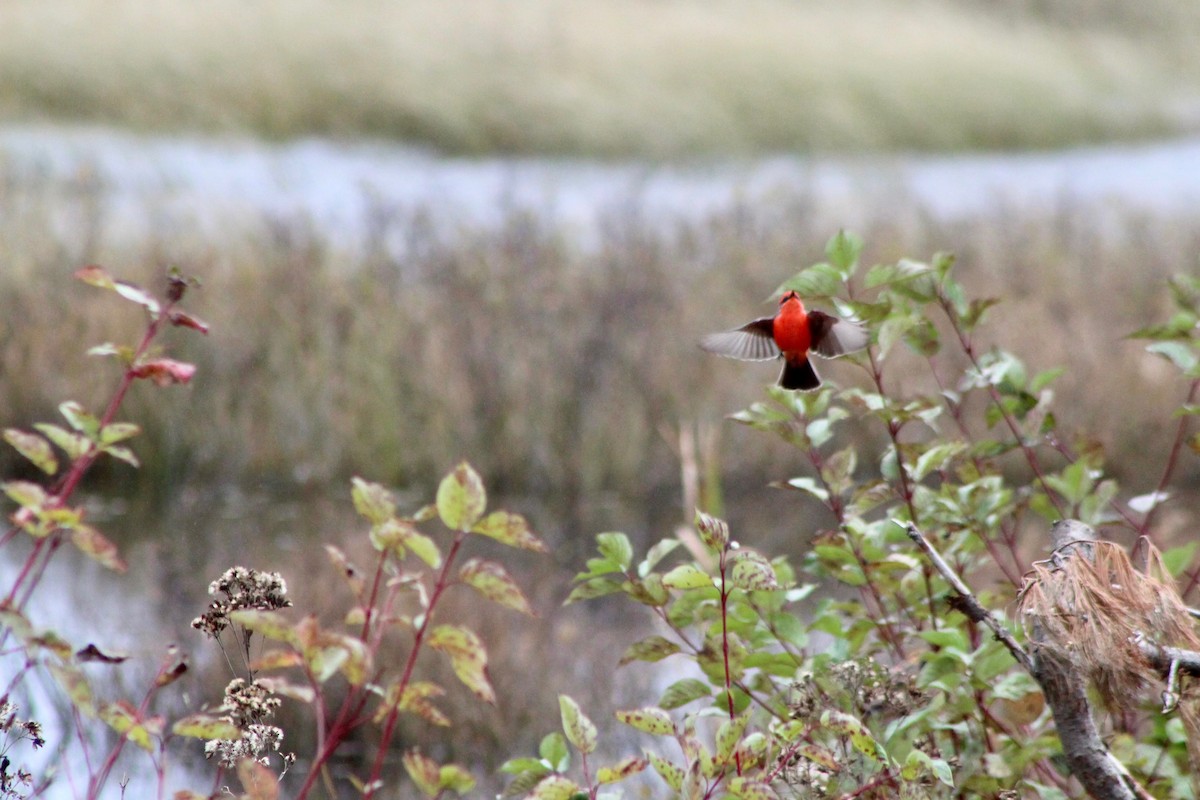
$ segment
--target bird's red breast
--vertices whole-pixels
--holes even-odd
[[[798,295],[794,292],[788,292],[781,300],[779,312],[774,319],[772,332],[775,343],[786,356],[794,354],[803,357],[812,346],[811,331],[807,313]]]

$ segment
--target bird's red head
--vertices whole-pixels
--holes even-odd
[[[780,299],[780,306],[784,305],[791,300],[795,300],[800,301],[800,298],[797,292],[793,290],[789,290],[788,292],[784,293]]]

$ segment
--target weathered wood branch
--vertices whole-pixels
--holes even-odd
[[[1029,651],[1022,647],[1003,623],[982,606],[966,584],[955,572],[913,523],[900,523],[956,594],[952,604],[977,623],[986,625],[1039,684],[1051,709],[1069,768],[1090,795],[1097,800],[1145,800],[1151,797],[1132,777],[1105,745],[1095,724],[1087,695],[1088,677],[1065,648],[1034,630]],[[1151,666],[1165,677],[1180,672],[1200,676],[1200,652],[1163,646],[1145,639],[1134,642]],[[1077,557],[1091,560],[1094,554],[1091,542],[1097,537],[1092,529],[1075,521],[1057,522],[1052,531],[1056,564]]]

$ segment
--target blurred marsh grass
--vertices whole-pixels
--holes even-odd
[[[263,237],[217,242],[176,235],[121,251],[108,246],[102,214],[84,186],[74,202],[79,224],[67,232],[56,227],[67,199],[58,193],[0,221],[0,403],[8,426],[51,417],[62,399],[99,405],[112,378],[110,366],[83,355],[87,346],[134,337],[141,321],[134,310],[68,280],[73,268],[96,261],[135,281],[154,283],[169,263],[203,279],[190,307],[213,325],[210,337],[175,337],[179,354],[200,366],[196,381],[172,395],[135,392],[126,413],[147,430],[137,445],[144,469],[110,466],[110,480],[143,482],[120,490],[163,508],[186,486],[223,485],[340,493],[353,473],[419,492],[457,458],[471,458],[498,497],[532,515],[565,564],[583,533],[605,529],[660,530],[684,518],[675,441],[680,426],[700,424],[719,430],[718,457],[734,525],[752,520],[759,540],[788,539],[790,526],[778,522],[797,498],[764,489],[767,482],[797,474],[787,451],[722,417],[760,399],[776,368],[710,360],[695,347],[698,335],[768,313],[765,296],[800,267],[818,261],[831,230],[816,222],[810,197],[780,198],[770,209],[743,208],[667,232],[634,206],[611,216],[598,247],[582,250],[548,223],[516,214],[495,230],[436,231],[408,213],[380,214],[378,239],[405,236],[409,253],[401,263],[377,250],[350,261],[304,224],[263,221]],[[1168,367],[1121,337],[1168,314],[1167,276],[1195,269],[1200,227],[1195,220],[1118,216],[1119,224],[1096,225],[1096,209],[1063,202],[1057,210],[1034,217],[1000,207],[988,218],[954,224],[879,211],[857,228],[868,243],[866,262],[928,257],[938,249],[958,251],[960,276],[973,292],[1002,298],[984,335],[1027,361],[1030,371],[1065,366],[1057,387],[1062,425],[1092,434],[1108,446],[1111,469],[1131,488],[1148,486],[1161,466],[1183,390]],[[931,376],[899,367],[891,371],[898,391],[925,389]],[[858,366],[841,361],[826,368],[826,377],[844,384],[865,379]],[[1185,463],[1178,480],[1193,484],[1200,471]],[[15,468],[14,457],[5,451],[0,466]]]
[[[777,152],[1041,147],[1176,133],[1196,127],[1200,58],[1193,37],[1200,15],[1188,0],[981,3],[976,0],[803,2],[758,0],[748,2],[531,0],[454,0],[445,3],[295,0],[136,3],[131,0],[20,0],[4,4],[0,29],[0,120],[96,122],[156,131],[230,131],[276,137],[307,135],[369,136],[427,144],[446,152],[668,156]]]
[[[718,468],[735,534],[767,552],[797,554],[806,544],[797,534],[827,524],[796,494],[767,489],[767,482],[808,472],[789,449],[721,417],[762,398],[777,369],[710,359],[695,347],[697,335],[770,312],[764,296],[799,268],[818,260],[831,231],[806,196],[782,197],[770,208],[739,208],[701,223],[666,231],[633,205],[609,219],[598,247],[581,250],[565,232],[516,213],[496,229],[440,231],[423,224],[419,213],[379,213],[375,239],[405,238],[408,256],[400,262],[378,249],[350,260],[304,224],[263,220],[261,236],[212,241],[172,229],[135,247],[115,247],[92,184],[0,193],[0,405],[5,427],[53,417],[55,404],[70,397],[96,407],[111,389],[116,370],[83,354],[89,345],[137,336],[142,321],[135,307],[69,280],[79,265],[99,261],[130,280],[153,284],[169,263],[201,277],[205,286],[188,297],[190,309],[213,324],[210,337],[172,336],[170,345],[200,368],[190,387],[134,391],[122,417],[141,422],[147,433],[133,442],[143,469],[112,465],[91,488],[147,506],[113,520],[122,548],[153,554],[143,589],[183,626],[203,607],[203,585],[234,562],[283,571],[300,606],[336,618],[344,588],[313,539],[337,542],[361,565],[369,562],[366,535],[351,513],[346,478],[355,473],[403,488],[414,509],[431,497],[436,477],[462,456],[477,464],[496,503],[528,514],[554,553],[513,565],[545,624],[516,626],[505,614],[481,614],[469,596],[454,600],[445,618],[469,620],[486,640],[502,704],[482,712],[453,690],[442,707],[462,724],[449,737],[415,727],[402,735],[440,757],[466,760],[482,774],[518,752],[529,752],[560,720],[547,680],[595,710],[611,705],[613,691],[653,693],[652,683],[613,675],[615,659],[645,623],[610,604],[558,607],[595,531],[625,528],[639,547],[683,518],[678,463],[672,440],[679,425],[705,424],[720,431]],[[1159,474],[1184,389],[1170,369],[1121,336],[1169,313],[1165,277],[1196,268],[1200,226],[1195,219],[1139,218],[1114,208],[1099,225],[1096,208],[1063,202],[1048,214],[999,207],[987,218],[948,225],[910,211],[900,194],[862,213],[868,263],[955,249],[962,278],[973,292],[1003,297],[984,333],[1038,370],[1062,364],[1058,407],[1062,428],[1088,431],[1107,443],[1111,468],[1130,488],[1151,486]],[[216,698],[229,675],[216,662],[199,662],[195,697]],[[888,374],[900,394],[929,387],[927,373],[897,366]],[[824,368],[825,378],[844,384],[864,379],[858,367],[844,361]],[[1194,492],[1198,470],[1186,456],[1174,488]],[[304,723],[282,713],[293,748],[305,751]],[[9,450],[0,451],[0,473],[10,476],[19,465]],[[133,520],[145,526],[144,541],[134,542]],[[367,740],[347,760],[373,751]],[[1190,525],[1185,509],[1173,524]]]

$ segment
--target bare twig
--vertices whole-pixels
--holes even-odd
[[[911,539],[921,548],[937,570],[950,585],[959,596],[955,606],[974,621],[985,625],[992,630],[995,636],[1027,671],[1033,672],[1033,662],[1029,654],[1015,639],[1003,623],[982,606],[967,586],[913,523],[895,522],[904,528]]]

